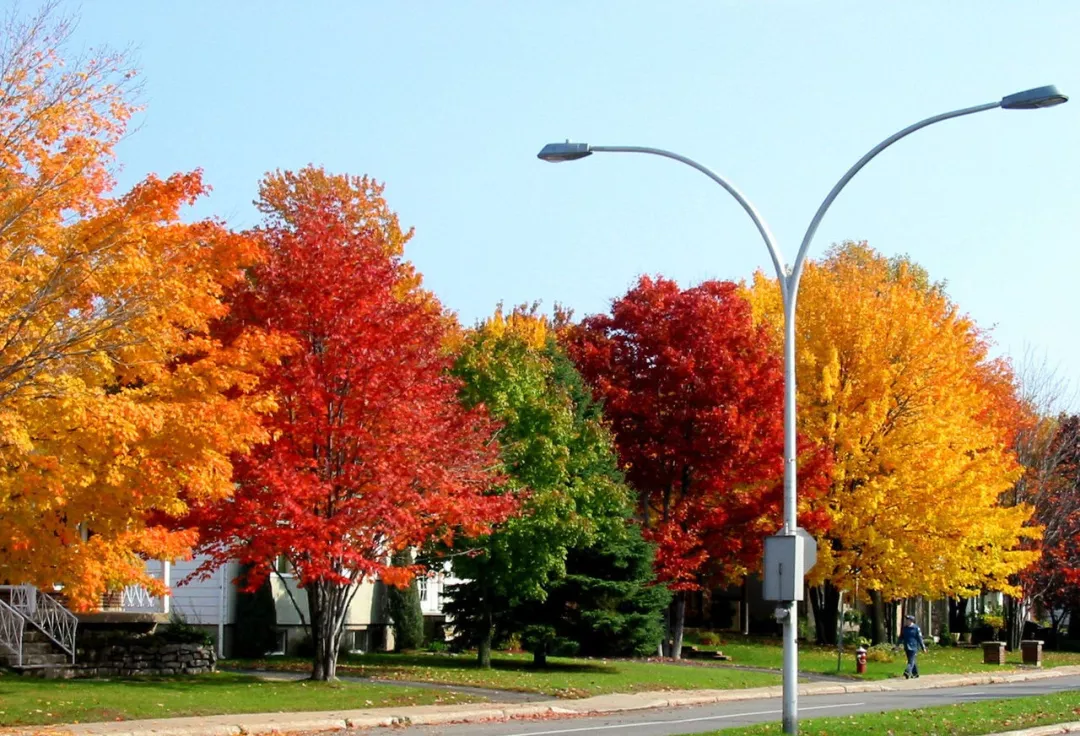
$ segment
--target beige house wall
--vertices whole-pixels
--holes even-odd
[[[386,611],[384,586],[378,581],[363,581],[356,592],[350,604],[345,624],[347,628],[363,627],[374,624],[383,625],[389,623]],[[305,618],[310,625],[307,591],[297,586],[296,578],[288,574],[280,576],[275,574],[271,578],[271,587],[275,602],[278,624],[284,626],[299,626],[303,624],[297,610],[298,605],[303,612]]]

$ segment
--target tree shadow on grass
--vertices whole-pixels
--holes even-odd
[[[618,675],[620,671],[617,662],[605,662],[557,659],[549,660],[546,667],[534,667],[531,657],[493,656],[491,670],[480,669],[475,654],[458,655],[414,653],[368,653],[342,655],[338,661],[338,676],[424,680],[422,670],[482,674],[486,672],[500,672],[525,674],[602,675]],[[298,673],[310,673],[312,664],[310,659],[291,657],[275,657],[256,659],[219,661],[221,670],[235,670],[240,672],[272,671]]]
[[[475,655],[464,654],[459,656],[416,654],[383,654],[348,655],[339,659],[339,665],[377,669],[417,668],[436,669],[456,669],[477,671],[482,672]],[[492,658],[491,669],[500,671],[546,673],[616,674],[619,670],[614,665],[596,662],[580,661],[549,660],[545,667],[535,667],[531,658],[510,658],[497,656]]]

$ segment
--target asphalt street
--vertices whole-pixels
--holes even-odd
[[[546,719],[541,721],[512,721],[496,723],[394,728],[392,732],[395,736],[587,736],[591,735],[638,736],[666,736],[701,733],[718,729],[781,720],[781,700],[768,699],[659,710],[646,710],[609,716]],[[962,702],[1053,693],[1064,691],[1075,691],[1080,706],[1080,677],[1062,677],[1026,682],[951,688],[801,697],[799,704],[800,721],[812,718],[892,710],[904,710]]]

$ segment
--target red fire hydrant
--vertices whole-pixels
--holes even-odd
[[[860,647],[855,651],[856,663],[856,671],[858,674],[862,674],[866,672],[867,656],[867,649]]]

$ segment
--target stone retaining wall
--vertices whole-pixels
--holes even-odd
[[[185,674],[201,674],[214,671],[216,666],[216,655],[212,644],[170,643],[159,640],[145,642],[117,643],[95,642],[91,640],[81,642],[77,653],[75,665],[69,667],[72,677],[134,676],[161,676]]]

